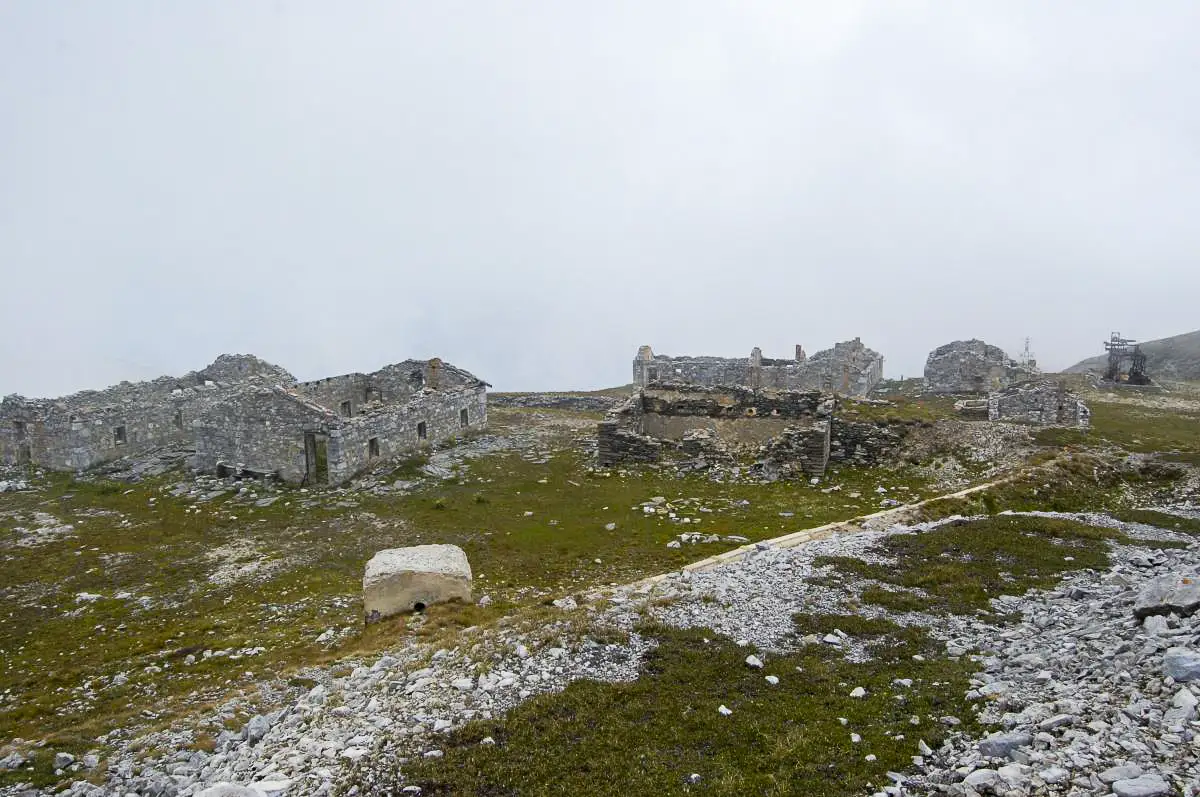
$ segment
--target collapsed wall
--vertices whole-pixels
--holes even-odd
[[[928,354],[924,372],[925,386],[927,391],[935,393],[985,393],[1004,388],[1011,384],[1032,378],[1037,373],[1034,369],[1021,365],[1012,359],[1001,349],[976,339],[964,341],[956,341],[939,347]]]
[[[650,346],[641,346],[633,362],[633,384],[638,387],[647,387],[656,383],[682,383],[712,387],[724,386],[791,391],[819,390],[853,396],[865,396],[882,380],[883,357],[863,344],[858,337],[808,357],[798,344],[794,359],[765,359],[758,347],[754,348],[748,358],[695,357],[655,355]]]
[[[665,451],[710,448],[720,453],[731,451],[758,452],[765,448],[767,459],[785,461],[808,475],[822,475],[829,461],[831,421],[836,399],[832,394],[816,391],[752,390],[735,386],[708,386],[676,383],[660,384],[640,389],[598,425],[598,460],[601,465],[660,461]]]

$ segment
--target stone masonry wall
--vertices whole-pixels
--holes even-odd
[[[387,458],[418,447],[452,439],[472,430],[485,428],[487,423],[487,399],[485,386],[452,390],[424,391],[403,404],[370,409],[364,414],[349,420],[340,427],[339,434],[330,433],[330,479],[334,484],[344,481],[371,464],[374,460],[370,453],[370,439],[377,440],[380,458]],[[419,437],[418,426],[425,423],[425,438]],[[462,421],[466,411],[466,423]]]
[[[671,357],[654,354],[650,346],[642,346],[633,362],[633,382],[635,386],[645,387],[657,383],[685,383],[704,386],[738,386],[752,389],[801,390],[821,390],[859,396],[867,395],[882,379],[883,356],[865,346],[856,338],[807,357],[798,345],[795,360],[765,359],[756,347],[747,358],[691,357]]]
[[[0,404],[0,464],[31,464],[56,470],[82,470],[104,462],[165,445],[184,444],[191,440],[190,423],[238,384],[264,380],[292,379],[285,370],[248,355],[223,355],[204,369],[178,377],[163,377],[140,383],[125,382],[101,391],[84,391],[55,399],[26,399],[20,396],[7,396]]]
[[[422,391],[406,402],[368,407],[358,417],[346,418],[305,398],[278,388],[249,388],[222,402],[211,413],[194,424],[196,451],[193,468],[210,473],[222,466],[259,473],[273,473],[287,482],[312,481],[305,438],[310,432],[325,439],[328,483],[342,483],[376,461],[461,435],[467,430],[486,427],[486,387],[481,386],[451,391]],[[372,454],[371,440],[376,440],[377,453]],[[419,424],[424,424],[424,437],[420,436]]]
[[[28,464],[60,470],[78,470],[165,445],[194,445],[193,468],[210,472],[222,468],[277,474],[288,481],[303,481],[312,475],[305,438],[317,434],[322,442],[329,482],[341,482],[368,465],[374,457],[386,457],[422,444],[442,441],[486,424],[486,384],[465,371],[436,359],[426,361],[408,360],[367,375],[353,374],[300,384],[285,370],[248,355],[223,355],[202,371],[135,384],[124,383],[104,391],[87,391],[62,398],[31,400],[12,395],[0,402],[0,464]],[[351,401],[349,417],[342,417],[342,401]]]
[[[858,466],[871,466],[885,463],[891,459],[903,440],[914,427],[926,424],[918,421],[877,421],[873,422],[849,421],[835,418],[832,423],[830,461]]]
[[[1087,429],[1090,425],[1090,410],[1082,400],[1052,382],[1029,382],[1012,386],[1005,390],[991,394],[988,399],[988,420],[1047,426],[1064,426]]]
[[[343,422],[337,414],[312,402],[298,398],[279,387],[251,386],[236,392],[213,406],[210,411],[192,423],[196,451],[191,464],[195,470],[211,473],[223,466],[239,471],[247,470],[259,473],[274,473],[286,481],[303,482],[308,472],[304,433],[312,431],[328,434]]]

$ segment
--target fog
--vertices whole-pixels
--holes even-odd
[[[1196,329],[1200,278],[1200,168],[1198,3],[1063,2],[537,2],[59,2],[12,0],[0,5],[0,393],[48,395],[200,368],[223,352],[254,353],[308,379],[434,355],[469,369],[502,390],[592,388],[626,383],[639,344],[661,353],[788,357],[798,342],[810,353],[855,336],[885,355],[887,376],[918,376],[930,348],[975,336],[1017,354],[1028,335],[1043,366],[1057,370],[1096,353],[1112,330],[1143,340]]]

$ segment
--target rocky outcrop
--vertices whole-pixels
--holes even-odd
[[[368,622],[379,620],[396,614],[421,610],[430,605],[456,600],[471,601],[472,574],[465,552],[455,545],[434,544],[378,551],[367,564],[363,582],[364,610]]]
[[[984,393],[1004,388],[1013,383],[1030,379],[1037,373],[1032,369],[1018,364],[999,348],[976,339],[957,341],[938,347],[928,355],[924,373],[926,390],[935,393]]]

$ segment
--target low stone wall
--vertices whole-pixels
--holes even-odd
[[[597,441],[597,462],[602,467],[609,467],[619,464],[644,464],[660,462],[662,456],[662,444],[658,441],[634,431],[622,428],[617,421],[605,421],[598,424]]]
[[[607,412],[622,402],[626,398],[600,395],[584,395],[565,393],[493,393],[488,396],[489,405],[497,407],[534,408],[557,409],[584,412]]]
[[[831,425],[829,420],[825,419],[806,427],[789,428],[768,443],[762,460],[766,474],[773,478],[794,478],[804,476],[823,476],[830,460],[831,450]]]
[[[904,439],[914,428],[929,425],[919,421],[884,421],[868,422],[846,421],[835,417],[832,426],[829,459],[834,462],[863,466],[874,466],[890,461]]]

